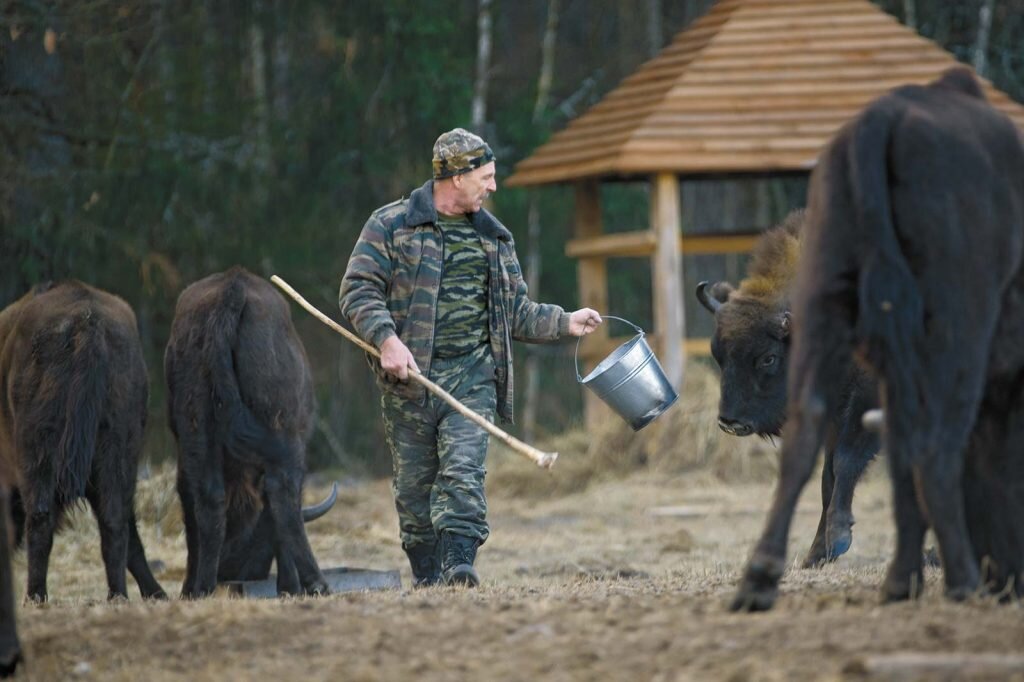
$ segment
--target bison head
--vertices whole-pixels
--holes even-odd
[[[721,370],[721,394],[718,424],[723,431],[737,436],[758,435],[778,435],[785,420],[786,398],[786,371],[791,313],[785,308],[762,299],[735,293],[729,284],[701,282],[696,291],[698,300],[715,315],[716,327],[711,342],[711,352]]]

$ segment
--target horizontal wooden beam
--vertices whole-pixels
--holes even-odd
[[[683,342],[688,356],[697,356],[706,357],[711,355],[710,348],[710,338],[688,338]]]
[[[574,258],[643,257],[654,254],[656,246],[655,234],[650,230],[639,230],[572,239],[566,243],[565,251],[567,256]],[[759,237],[757,234],[706,234],[704,235],[682,235],[679,240],[679,251],[686,255],[718,254],[729,253],[746,253],[751,250]]]
[[[565,250],[567,256],[574,258],[614,257],[633,257],[648,256],[654,253],[656,244],[656,238],[654,232],[650,230],[635,231],[603,234],[599,236],[572,239],[567,242]]]

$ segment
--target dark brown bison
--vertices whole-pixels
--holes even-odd
[[[883,586],[886,600],[911,598],[923,588],[921,544],[928,526],[936,533],[947,595],[958,598],[984,587],[1022,591],[1024,553],[1024,342],[1024,146],[1012,121],[989,106],[969,69],[956,67],[928,86],[904,86],[873,102],[831,142],[812,175],[805,240],[793,302],[795,328],[788,385],[789,415],[783,435],[782,472],[768,520],[732,605],[734,609],[766,609],[774,602],[784,566],[787,534],[796,501],[813,468],[819,446],[831,423],[830,416],[843,409],[842,377],[855,353],[877,376],[885,418],[885,441],[893,487],[897,537],[895,553]]]
[[[6,483],[0,483],[0,677],[8,677],[13,675],[22,658],[20,645],[17,634],[11,556],[11,533],[9,527],[9,491]]]
[[[110,598],[127,597],[125,568],[132,573],[143,597],[167,597],[150,571],[136,527],[134,500],[137,469],[146,418],[148,380],[134,314],[124,300],[75,280],[52,286],[37,287],[0,313],[0,458],[15,488],[14,518],[24,520],[23,532],[28,549],[28,599],[41,602],[47,599],[47,573],[54,532],[64,512],[80,498],[87,499],[97,518]]]
[[[198,597],[211,593],[219,580],[253,579],[266,576],[271,558],[276,559],[279,594],[324,594],[329,591],[306,537],[300,505],[306,444],[314,429],[315,407],[312,379],[304,348],[293,326],[288,305],[270,283],[237,266],[191,284],[179,297],[165,357],[170,426],[178,442],[178,491],[183,505],[188,555],[183,597]]]
[[[801,247],[801,233],[804,211],[793,211],[781,225],[762,236],[755,247],[747,277],[735,291],[728,283],[699,283],[696,298],[715,315],[716,325],[711,344],[712,354],[721,369],[721,396],[719,406],[719,426],[725,432],[737,436],[758,435],[766,437],[779,435],[786,417],[786,375],[790,338],[790,297]],[[847,551],[852,543],[852,500],[856,483],[880,447],[878,437],[862,428],[860,416],[876,402],[876,387],[866,373],[850,363],[845,374],[835,373],[842,386],[842,408],[829,416],[821,484],[822,510],[817,532],[804,562],[805,568],[833,560]]]

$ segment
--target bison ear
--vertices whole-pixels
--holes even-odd
[[[734,288],[727,282],[719,282],[711,283],[704,280],[698,284],[696,291],[696,295],[701,304],[712,313],[715,313],[728,298]]]
[[[779,336],[780,340],[788,338],[791,328],[791,315],[790,311],[784,311],[777,316]]]

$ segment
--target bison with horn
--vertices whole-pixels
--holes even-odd
[[[292,323],[288,305],[271,284],[238,266],[193,283],[180,294],[165,357],[170,427],[178,442],[178,489],[184,514],[188,555],[183,597],[199,597],[212,593],[218,581],[266,578],[272,558],[276,560],[279,594],[326,594],[329,590],[309,544],[302,521],[322,514],[334,503],[336,489],[327,501],[303,513],[300,507],[306,445],[314,427],[315,403],[311,373],[305,351]]]

